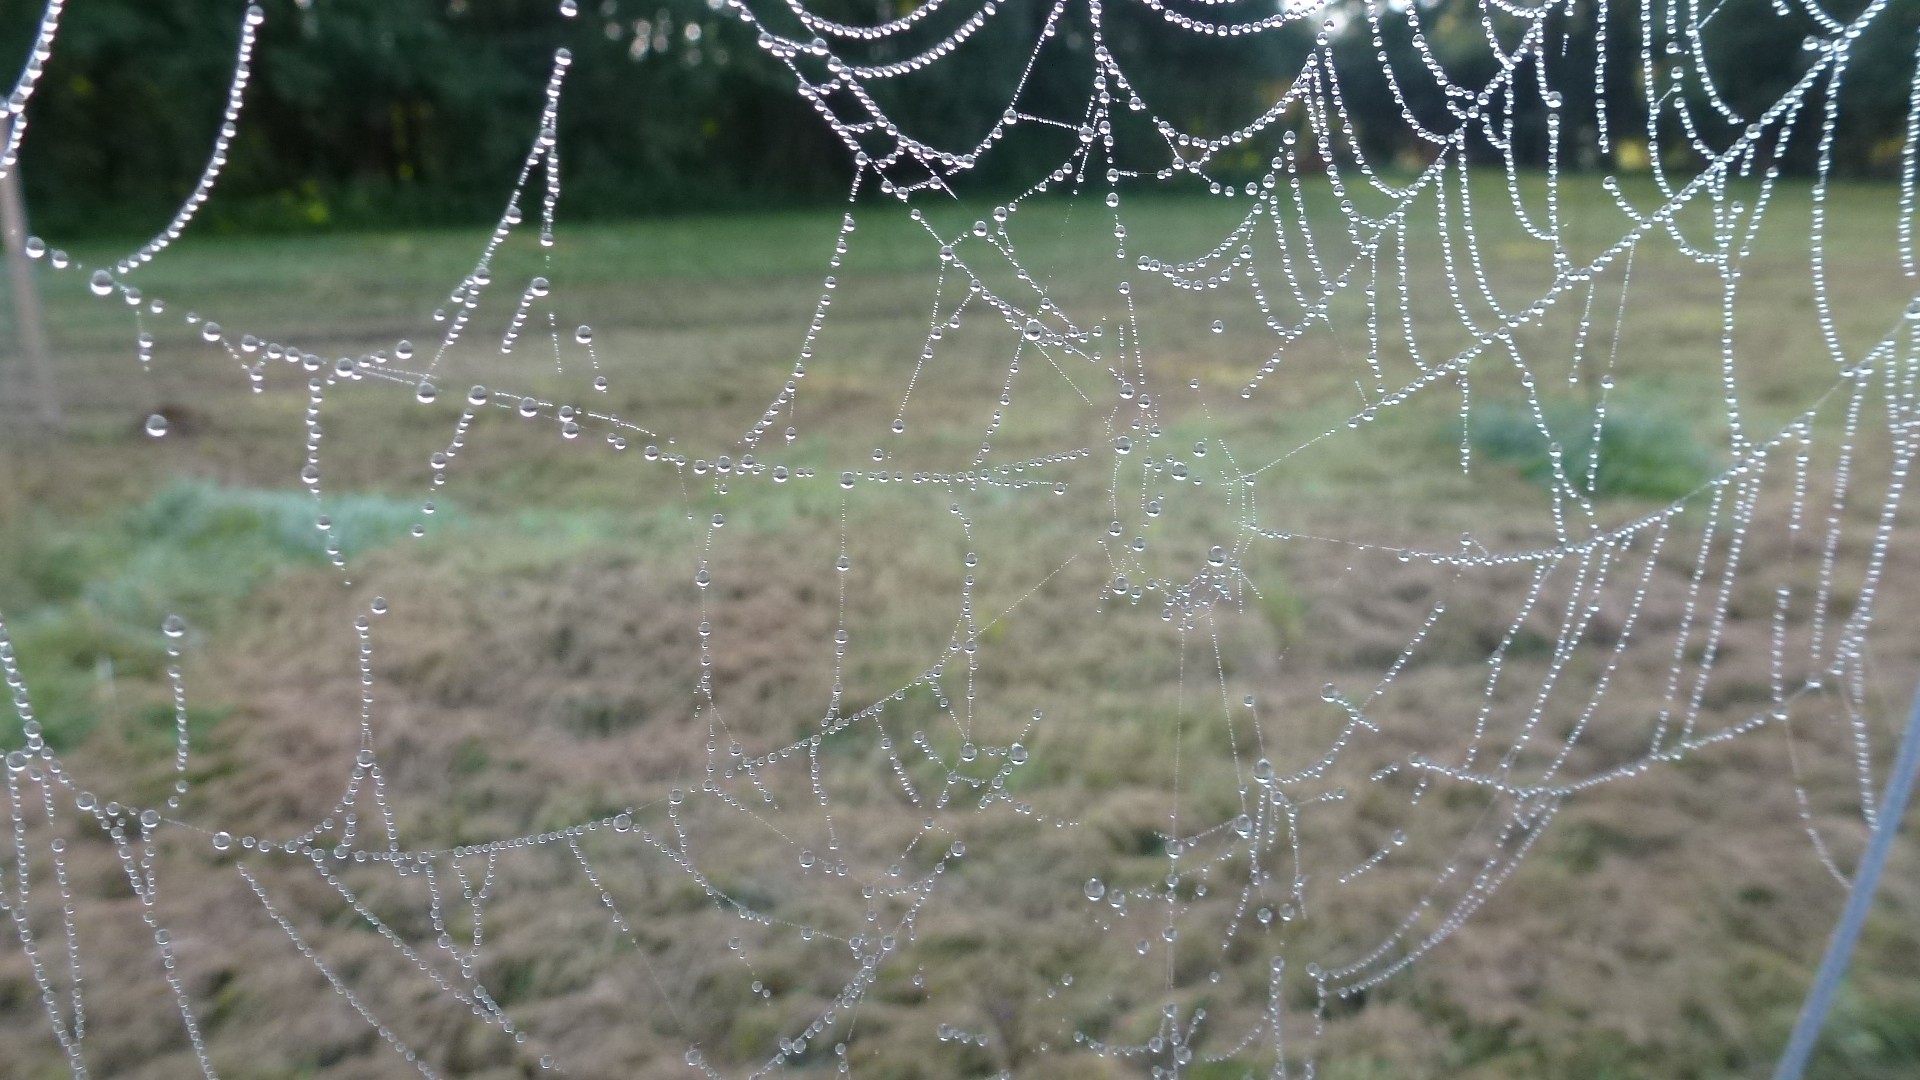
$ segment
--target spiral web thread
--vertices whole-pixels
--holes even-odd
[[[343,912],[390,947],[392,969],[492,1034],[491,1057],[566,1072],[592,1038],[523,1022],[488,981],[489,906],[518,860],[563,858],[619,937],[635,945],[649,915],[610,867],[692,883],[742,962],[773,937],[812,945],[827,1004],[752,1048],[718,1055],[691,1037],[674,971],[633,952],[692,1073],[760,1076],[825,1060],[857,1073],[862,1005],[899,968],[925,989],[918,934],[986,846],[1050,831],[1097,849],[1101,822],[1060,817],[1020,783],[1051,714],[994,697],[992,636],[1090,564],[1104,565],[1096,594],[1070,597],[1077,635],[1144,618],[1177,657],[1182,724],[1226,733],[1174,741],[1157,879],[1055,881],[1056,904],[1159,994],[1159,1027],[1137,1040],[1049,1020],[1043,1055],[1098,1055],[1171,1077],[1209,1060],[1276,1076],[1313,1075],[1318,1043],[1341,1009],[1430,956],[1512,879],[1556,815],[1583,795],[1766,732],[1838,725],[1863,822],[1875,822],[1868,640],[1920,426],[1913,138],[1902,154],[1895,240],[1908,301],[1869,313],[1877,334],[1849,343],[1826,262],[1832,150],[1851,49],[1876,31],[1885,0],[1845,20],[1814,4],[1805,75],[1757,115],[1724,104],[1698,40],[1717,8],[1684,2],[1645,8],[1639,51],[1598,60],[1643,71],[1650,179],[1639,186],[1604,180],[1605,235],[1569,217],[1559,153],[1561,95],[1547,75],[1573,7],[1488,4],[1482,26],[1499,60],[1486,85],[1457,84],[1406,7],[1421,70],[1384,67],[1388,82],[1436,81],[1453,111],[1446,131],[1404,118],[1429,151],[1406,175],[1370,163],[1344,109],[1335,51],[1374,48],[1386,7],[1140,2],[1168,35],[1234,37],[1318,28],[1297,76],[1266,112],[1208,138],[1159,117],[1103,37],[1106,4],[1082,0],[1047,7],[1003,116],[970,147],[929,146],[887,113],[891,85],[944,61],[1017,5],[935,0],[875,26],[729,0],[716,17],[745,21],[855,158],[858,175],[828,267],[839,274],[866,216],[910,215],[935,273],[923,351],[890,367],[886,432],[902,448],[949,336],[986,327],[1006,361],[998,399],[974,402],[978,451],[943,467],[903,449],[821,468],[801,454],[808,369],[832,366],[833,275],[764,411],[731,442],[677,449],[670,414],[626,416],[491,385],[442,396],[469,352],[551,337],[558,374],[602,392],[620,374],[568,312],[557,128],[571,55],[556,53],[538,130],[497,227],[436,317],[439,340],[326,361],[233,314],[186,317],[210,362],[232,364],[258,393],[283,380],[305,385],[303,483],[339,572],[351,569],[328,512],[320,421],[385,386],[452,420],[428,478],[457,492],[458,455],[502,423],[529,425],[739,501],[783,484],[840,500],[840,554],[818,574],[838,597],[828,700],[782,707],[817,715],[814,733],[790,739],[735,732],[712,664],[735,646],[704,617],[725,605],[724,515],[684,515],[697,552],[683,572],[702,616],[689,713],[706,734],[703,766],[626,796],[626,808],[554,828],[443,847],[409,843],[384,764],[374,642],[387,601],[367,600],[352,625],[360,659],[357,740],[331,809],[302,831],[269,837],[191,813],[185,621],[165,623],[178,730],[175,795],[151,807],[96,794],[44,743],[10,643],[0,649],[25,743],[6,757],[11,843],[0,863],[5,905],[55,1039],[75,1076],[89,1075],[88,950],[67,853],[80,833],[108,838],[201,1072],[246,1072],[207,1037],[162,898],[169,851],[209,848],[338,998],[414,1071],[443,1076],[430,1036],[383,1020],[378,981],[340,967],[313,928]],[[1468,479],[1491,468],[1475,454],[1476,395],[1509,404],[1545,453],[1544,496],[1526,526],[1429,544],[1297,527],[1285,479],[1306,462],[1364,451],[1370,433],[1437,400],[1458,426],[1458,455],[1422,467]],[[1662,506],[1604,500],[1610,409],[1631,390],[1620,353],[1637,256],[1674,252],[1717,298],[1724,440],[1697,484]],[[1329,550],[1355,587],[1416,571],[1437,582],[1368,678],[1268,707],[1230,668],[1231,640],[1270,591],[1271,554]],[[944,501],[964,562],[957,593],[902,598],[952,610],[951,642],[894,693],[849,697],[861,643],[846,597],[867,566],[848,543],[897,504]],[[1801,271],[1830,378],[1783,413],[1750,401],[1753,341],[1736,342],[1742,273],[1784,187],[1775,161],[1809,137],[1817,143]],[[143,365],[154,351],[146,325],[177,309],[138,288],[138,269],[165,256],[213,189],[242,116],[262,9],[244,16],[223,128],[195,192],[161,234],[97,270],[33,240],[31,253],[131,310]],[[1080,488],[1098,490],[1112,518],[987,609],[993,516]],[[1280,440],[1177,439],[1178,418],[1291,415],[1286,389],[1320,340],[1343,366],[1324,426]],[[1112,223],[1112,279],[1095,291],[1068,289],[1014,241],[1022,223],[1060,209]],[[1064,147],[1057,169],[970,226],[941,213],[1003,138],[1038,132]],[[908,827],[889,857],[835,831],[834,750],[866,751]],[[1142,251],[1128,233],[1132,194],[1158,186],[1206,192],[1231,210],[1218,237]],[[1306,928],[1403,859],[1421,875],[1397,921],[1333,942]],[[823,913],[802,919],[782,896],[735,896],[704,862],[707,840],[755,843]],[[1067,34],[1086,34],[1093,58],[1082,115],[1028,113],[1021,92]],[[1401,703],[1425,655],[1465,620],[1478,624],[1477,690],[1457,699]],[[1711,704],[1728,627],[1741,618],[1766,626],[1760,690],[1736,708]],[[1157,337],[1151,319],[1219,304],[1263,328],[1264,355],[1223,347],[1224,320]],[[1551,159],[1544,177],[1521,172],[1509,120],[1522,97],[1544,105]],[[63,8],[50,0],[31,59],[8,99],[16,153]],[[931,993],[918,1006],[942,1052],[989,1047],[991,1035]],[[1312,823],[1364,794],[1390,804],[1397,829],[1355,826],[1329,851]],[[497,253],[530,229],[553,270],[493,297]],[[1847,881],[1796,759],[1792,783],[1815,858]],[[1217,990],[1224,961],[1190,963],[1184,950],[1266,966],[1266,983],[1236,997]],[[1429,828],[1422,804],[1453,791],[1481,805],[1463,829]],[[417,908],[402,920],[365,897],[376,874],[398,880]],[[1427,718],[1419,750],[1382,739],[1399,708]],[[1231,812],[1197,818],[1201,786],[1229,777]],[[908,701],[931,706],[935,736],[891,724]],[[1603,98],[1592,137],[1609,154],[1618,139]],[[1626,683],[1653,688],[1653,705],[1612,707]],[[1468,150],[1486,145],[1504,162],[1469,178]],[[1167,373],[1194,351],[1208,357],[1204,378]],[[1268,164],[1256,180],[1220,180],[1252,155]],[[1043,1015],[1071,970],[1022,1008]],[[996,438],[1023,424],[1018,458],[996,451]],[[757,979],[738,1009],[775,999]],[[1490,251],[1488,221],[1519,239]],[[1685,174],[1664,164],[1675,148],[1693,156]]]

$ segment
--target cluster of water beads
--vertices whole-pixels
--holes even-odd
[[[1085,122],[1065,123],[1010,108],[976,146],[943,152],[916,140],[860,93],[869,82],[901,78],[941,60],[998,13],[998,8],[967,16],[956,28],[903,58],[864,65],[837,54],[845,42],[881,42],[926,25],[941,5],[936,2],[880,26],[837,25],[812,13],[800,13],[809,31],[823,36],[805,41],[780,36],[738,2],[723,6],[760,29],[759,43],[773,55],[794,64],[805,92],[851,146],[865,146],[877,131],[891,139],[892,151],[857,156],[861,179],[902,200],[940,189],[954,176],[966,172],[1015,126],[1061,126],[1079,139],[1073,158],[1035,185],[1031,194],[1075,186],[1081,176],[1097,176],[1105,154],[1105,207],[1115,212],[1122,264],[1144,275],[1143,282],[1198,296],[1245,285],[1259,314],[1251,322],[1275,334],[1281,350],[1251,372],[1240,393],[1246,399],[1284,369],[1280,357],[1289,343],[1330,324],[1333,300],[1365,288],[1370,335],[1379,331],[1380,300],[1369,280],[1397,275],[1401,313],[1411,311],[1405,255],[1395,253],[1404,224],[1415,212],[1430,213],[1452,241],[1446,251],[1448,300],[1476,341],[1451,358],[1423,358],[1407,339],[1416,371],[1397,391],[1372,353],[1359,383],[1365,405],[1313,441],[1350,437],[1388,411],[1420,395],[1458,385],[1466,408],[1465,376],[1475,358],[1511,354],[1523,371],[1518,384],[1531,391],[1536,379],[1513,344],[1513,332],[1541,321],[1571,292],[1591,301],[1594,282],[1617,264],[1629,266],[1633,250],[1643,238],[1663,233],[1686,244],[1675,222],[1678,209],[1702,201],[1721,204],[1729,178],[1752,166],[1754,145],[1768,129],[1785,130],[1786,108],[1798,108],[1798,97],[1769,110],[1695,180],[1668,186],[1666,202],[1653,212],[1630,210],[1634,221],[1619,243],[1585,266],[1565,264],[1527,302],[1501,304],[1488,283],[1479,239],[1469,228],[1455,238],[1447,221],[1471,220],[1463,180],[1457,194],[1449,194],[1448,168],[1465,168],[1461,149],[1474,126],[1498,124],[1497,95],[1527,63],[1541,63],[1545,15],[1527,21],[1530,29],[1493,83],[1461,92],[1468,121],[1450,134],[1435,134],[1436,164],[1403,184],[1375,171],[1360,157],[1350,127],[1329,101],[1337,83],[1330,55],[1337,35],[1323,31],[1318,50],[1282,103],[1225,137],[1184,134],[1164,118],[1152,117],[1166,141],[1169,162],[1158,171],[1126,170],[1124,180],[1197,178],[1211,195],[1243,201],[1248,218],[1200,260],[1165,260],[1145,253],[1128,260],[1127,233],[1117,214],[1123,175],[1112,163],[1115,144],[1111,113],[1118,104],[1133,112],[1151,111],[1133,90],[1119,59],[1107,51],[1096,24],[1096,69]],[[883,492],[881,485],[941,484],[955,491],[974,491],[987,486],[1064,488],[1060,481],[1035,480],[1026,474],[1107,454],[1166,490],[1143,491],[1137,504],[1130,499],[1096,539],[1116,563],[1106,588],[1138,603],[1147,593],[1164,598],[1163,612],[1185,632],[1198,632],[1216,607],[1231,610],[1244,604],[1242,563],[1251,541],[1280,545],[1323,541],[1270,525],[1248,493],[1259,473],[1270,466],[1198,465],[1205,452],[1164,451],[1161,406],[1148,389],[1158,383],[1136,345],[1133,363],[1109,366],[1115,395],[1129,406],[1104,432],[1104,446],[1064,448],[1022,462],[988,463],[993,439],[1012,402],[1019,355],[1011,362],[978,459],[969,466],[947,469],[805,467],[710,452],[705,458],[663,440],[630,420],[603,416],[577,406],[474,386],[448,447],[426,462],[436,487],[444,483],[477,410],[489,404],[527,420],[552,420],[561,439],[576,439],[588,427],[606,430],[608,446],[624,450],[629,436],[652,439],[639,458],[719,485],[727,479],[820,480],[852,498]],[[1456,929],[1519,864],[1557,802],[1589,786],[1636,774],[1651,763],[1674,761],[1721,734],[1692,730],[1699,710],[1699,689],[1688,693],[1678,685],[1688,667],[1685,630],[1677,638],[1671,690],[1676,719],[1667,741],[1657,738],[1644,759],[1583,779],[1558,779],[1557,771],[1574,739],[1566,738],[1552,767],[1531,778],[1512,776],[1511,762],[1476,768],[1483,732],[1476,729],[1461,765],[1417,755],[1373,774],[1380,781],[1405,771],[1421,779],[1487,788],[1511,796],[1510,811],[1493,846],[1500,852],[1475,864],[1473,857],[1450,858],[1400,931],[1354,960],[1300,965],[1297,970],[1324,994],[1349,996],[1398,973]],[[1629,627],[1645,603],[1645,577],[1674,521],[1711,504],[1704,530],[1710,535],[1739,536],[1751,525],[1760,474],[1771,459],[1789,448],[1794,451],[1799,485],[1791,501],[1797,525],[1811,497],[1805,487],[1807,434],[1822,417],[1813,412],[1795,420],[1791,438],[1760,441],[1740,430],[1738,401],[1730,389],[1728,410],[1735,417],[1733,465],[1694,498],[1598,535],[1580,534],[1580,516],[1593,517],[1590,494],[1563,477],[1557,487],[1572,509],[1573,523],[1558,523],[1562,544],[1534,551],[1490,551],[1465,539],[1457,551],[1423,551],[1342,539],[1359,554],[1393,554],[1400,562],[1419,562],[1464,571],[1536,567],[1542,580],[1565,567],[1582,577],[1574,591],[1593,610],[1609,599],[1602,592],[1612,580],[1642,583],[1624,601],[1612,603]],[[1140,954],[1173,949],[1184,938],[1174,921],[1139,937],[1121,924],[1144,908],[1199,900],[1207,885],[1195,885],[1203,865],[1225,867],[1233,858],[1263,858],[1293,845],[1297,853],[1298,831],[1292,826],[1302,807],[1342,800],[1346,792],[1311,790],[1357,733],[1372,728],[1369,711],[1445,610],[1436,606],[1390,665],[1378,689],[1350,693],[1328,686],[1320,700],[1347,717],[1340,734],[1319,760],[1262,756],[1242,766],[1250,782],[1242,789],[1244,810],[1184,833],[1165,833],[1171,867],[1164,883],[1121,888],[1095,876],[1080,886],[1109,934]],[[578,843],[588,833],[606,831],[663,852],[685,853],[684,809],[689,799],[716,798],[721,792],[705,785],[670,790],[665,803],[671,827],[661,834],[636,822],[634,809],[568,828],[481,843],[438,854],[400,851],[381,790],[382,781],[375,753],[369,746],[355,754],[348,799],[306,836],[274,841],[217,830],[210,837],[214,851],[230,855],[234,850],[315,862],[387,863],[414,876],[450,860],[486,857],[563,842],[572,847],[589,886],[598,892],[614,923],[624,933],[629,927]],[[1027,195],[1000,207],[967,236],[930,235],[944,281],[948,272],[966,278],[967,298],[943,310],[937,298],[919,363],[929,362],[949,331],[959,329],[961,307],[972,303],[1005,319],[1011,347],[1059,357],[1090,358],[1103,332],[1135,341],[1135,286],[1122,282],[1119,295],[1125,298],[1127,316],[1074,319],[1056,303],[1023,264],[1007,224]],[[520,186],[477,269],[449,294],[450,325],[424,372],[393,367],[384,353],[332,362],[280,345],[242,337],[237,352],[218,324],[187,318],[198,325],[198,337],[230,354],[252,356],[258,350],[311,375],[306,419],[308,458],[300,479],[318,493],[319,414],[328,388],[338,381],[384,380],[411,391],[420,406],[438,407],[443,397],[431,376],[463,329],[471,323],[490,284],[492,252],[520,220]],[[1147,564],[1151,523],[1187,513],[1176,493],[1204,489],[1227,497],[1235,537],[1220,537],[1192,559],[1187,580]],[[1881,343],[1879,367],[1848,366],[1841,389],[1851,405],[1843,436],[1851,444],[1860,425],[1858,404],[1870,388],[1886,385],[1900,449],[1887,499],[1891,507],[1912,448],[1914,361],[1895,336]],[[1320,242],[1299,221],[1305,217],[1301,155],[1306,149],[1293,130],[1281,130],[1291,109],[1311,117],[1305,144],[1344,137],[1356,156],[1356,178],[1336,159],[1330,177],[1349,242],[1344,248]],[[1235,918],[1278,932],[1304,915],[1306,886],[1298,876],[1249,870],[1243,883],[1224,883],[1240,909]],[[842,287],[834,275],[825,280],[813,319],[799,346],[799,355],[772,403],[742,442],[751,449],[767,431],[784,430],[785,442],[798,439],[797,392],[815,355],[834,295]],[[763,751],[729,746],[722,776],[733,778],[801,759],[817,768],[821,739],[871,723],[876,729],[886,698],[851,715],[822,719],[822,735]],[[1073,1042],[1105,1056],[1152,1057],[1154,1075],[1176,1075],[1191,1064],[1193,1038],[1205,1014],[1195,1009],[1185,1025],[1169,1003],[1160,1032],[1140,1046],[1116,1046],[1074,1034]],[[406,1061],[433,1074],[297,934],[251,871],[240,872],[295,946]],[[548,179],[540,243],[550,246],[558,145],[552,118],[568,56],[557,56],[547,107],[519,185],[544,163]],[[1026,764],[1029,753],[1021,742],[1000,748],[963,743],[957,762],[940,760],[923,732],[910,742],[928,760],[948,772],[950,787],[995,791],[991,778],[960,773],[959,766],[1003,758],[1011,767]],[[1865,618],[1834,631],[1823,654],[1821,644],[1807,650],[1821,674],[1838,686],[1859,677],[1856,656]],[[1278,134],[1270,161],[1275,171],[1237,189],[1207,175],[1210,162]],[[1307,16],[1293,9],[1238,24],[1203,21],[1150,1],[1148,7],[1172,26],[1200,34],[1229,36],[1268,32]],[[1784,717],[1787,706],[1802,695],[1825,692],[1819,677],[1791,686],[1782,655],[1773,659],[1773,701],[1754,720],[1729,729],[1738,735]],[[1726,601],[1709,587],[1717,565],[1703,553],[1687,593],[1688,626],[1718,624]],[[894,946],[884,934],[860,937],[852,949],[859,966],[836,1008],[850,1010]],[[357,818],[347,808],[368,792],[380,806],[389,848],[354,843]],[[806,1056],[837,1020],[814,1019],[802,1032],[782,1034],[770,1069]],[[1032,295],[997,295],[969,265],[983,253],[1009,265]],[[501,340],[507,352],[553,288],[545,277],[531,280]],[[1347,885],[1409,846],[1405,831],[1395,831],[1361,860],[1332,877],[1334,885]],[[840,856],[799,847],[795,861],[802,871],[836,878],[858,877],[855,866]],[[22,723],[31,748],[7,759],[10,776],[55,768],[30,718]],[[101,811],[123,838],[136,820],[143,834],[168,825],[156,809],[136,812],[111,802]],[[1538,227],[1538,239],[1557,244],[1557,216],[1550,210],[1544,225],[1531,220],[1512,172],[1508,175],[1508,202],[1521,220]],[[259,21],[254,8],[243,31],[241,63],[236,70],[228,125],[237,113],[253,27]],[[1557,655],[1578,642],[1594,611],[1577,611],[1552,644]],[[130,304],[141,304],[139,293],[98,269],[88,283],[96,296],[122,289]],[[851,91],[868,114],[842,121],[828,101],[837,91]],[[1817,569],[1821,613],[1834,586],[1833,544]],[[828,268],[839,273],[855,223],[849,211],[842,224]],[[205,195],[200,189],[142,263],[177,235]],[[965,657],[970,677],[977,643],[974,629],[957,632],[949,652]],[[1809,43],[1821,65],[1857,34],[1839,34]],[[831,646],[838,665],[853,651],[856,640],[843,623],[833,631]],[[1490,658],[1487,702],[1505,670],[1504,655],[1514,630]],[[939,663],[911,687],[932,693],[946,708]],[[413,946],[350,900],[401,954],[412,956]],[[948,1023],[935,1030],[940,1042],[964,1042],[984,1038]],[[33,240],[28,247],[55,267],[70,267],[71,259]],[[54,1023],[76,1045],[84,1028],[76,995],[71,1024]],[[799,64],[824,59],[831,79],[811,84]],[[715,571],[704,562],[692,571],[692,585],[709,592]],[[1773,615],[1776,638],[1782,638],[1792,598],[1783,596]],[[1649,100],[1655,111],[1690,108],[1683,95]],[[148,435],[165,435],[168,420],[156,412],[146,424]],[[1414,44],[1430,67],[1438,62],[1424,36],[1416,34]],[[965,858],[964,841],[946,841],[944,861]],[[185,635],[185,624],[169,618],[162,633],[176,642]],[[1280,998],[1285,963],[1273,960],[1274,999]],[[698,1049],[687,1051],[687,1064],[715,1073]],[[225,150],[218,144],[202,188],[211,184]],[[410,363],[413,347],[401,341],[392,350],[401,365]],[[573,335],[574,344],[591,348],[593,333],[583,325]],[[1056,10],[1033,49],[1036,58],[1060,15]],[[37,52],[23,85],[29,89],[45,58]],[[1205,326],[1209,335],[1225,335],[1231,326],[1218,318]],[[897,437],[908,433],[904,416],[895,415],[888,429]],[[202,1051],[190,1011],[181,1003],[196,1052]],[[99,809],[90,795],[73,801],[83,814]],[[1271,232],[1267,251],[1255,247],[1256,229]],[[1284,1062],[1278,1022],[1267,1034]],[[1538,713],[1527,717],[1522,739],[1534,737]],[[541,1054],[540,1068],[561,1068],[557,1055]],[[559,13],[572,18],[579,10],[572,0],[562,0]],[[802,940],[815,940],[815,927],[791,928]],[[843,552],[834,569],[845,576],[853,565]],[[482,999],[462,1000],[498,1021]],[[705,529],[725,526],[725,515],[709,515]],[[706,886],[715,903],[741,905]],[[1443,907],[1437,928],[1419,921]],[[1856,772],[1864,780],[1870,774],[1863,750]],[[1493,310],[1492,322],[1469,313],[1482,306]],[[1262,893],[1278,880],[1283,901]],[[1605,687],[1593,691],[1587,705],[1597,708]],[[1437,896],[1459,885],[1451,906]],[[248,366],[257,388],[261,373],[258,361]],[[742,952],[740,938],[728,938],[729,952]],[[151,337],[142,338],[142,358],[151,355]],[[884,739],[884,749],[897,762],[896,746]],[[1612,389],[1610,368],[1597,385]],[[371,678],[363,644],[362,678]],[[1548,199],[1557,191],[1557,177],[1549,177]],[[1697,668],[1703,686],[1710,658]],[[1515,627],[1537,600],[1527,599]],[[605,376],[596,376],[593,389],[604,391]],[[1544,100],[1550,110],[1558,108],[1557,94]],[[1821,321],[1832,337],[1830,320],[1823,307]],[[703,657],[710,632],[702,622]],[[1604,412],[1595,411],[1596,430],[1604,423]],[[441,991],[454,993],[458,983],[441,984]],[[933,796],[908,788],[917,801]],[[1188,381],[1191,391],[1202,390],[1200,379]],[[876,453],[875,464],[886,464],[886,453]],[[557,328],[557,313],[548,310],[549,322]],[[845,1071],[845,1043],[837,1047]],[[1377,28],[1378,10],[1366,11]],[[1734,561],[1723,563],[1731,581]],[[1583,342],[1589,319],[1580,319]]]
[[[232,79],[220,127],[206,165],[194,188],[173,218],[158,234],[137,250],[115,263],[116,271],[124,273],[148,263],[180,237],[211,195],[214,187],[229,158],[231,143],[236,138],[246,88],[251,80],[254,51],[259,28],[265,20],[265,10],[258,5],[249,5],[244,11]],[[95,274],[94,291],[102,295],[99,274]]]

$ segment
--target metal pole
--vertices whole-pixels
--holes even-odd
[[[62,427],[62,417],[53,379],[49,347],[43,314],[34,278],[32,261],[26,253],[27,224],[19,180],[18,161],[0,169],[0,233],[3,233],[15,314],[16,334],[26,366],[26,381],[35,412],[43,425],[50,429]],[[10,115],[0,122],[0,148],[10,144],[13,119]]]
[[[1879,808],[1878,818],[1851,888],[1846,906],[1834,930],[1813,985],[1775,1072],[1773,1080],[1799,1080],[1816,1045],[1835,991],[1844,975],[1870,909],[1877,885],[1920,771],[1920,693],[1916,694],[1914,706]]]

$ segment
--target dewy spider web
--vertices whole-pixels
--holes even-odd
[[[226,931],[304,958],[303,991],[378,1036],[392,1066],[432,1077],[503,1063],[593,1075],[863,1071],[865,1040],[920,1040],[933,1072],[1028,1071],[1086,1055],[1172,1077],[1212,1061],[1280,1077],[1325,1070],[1342,1020],[1469,924],[1571,807],[1733,743],[1786,739],[1791,785],[1812,853],[1842,885],[1852,845],[1818,807],[1846,797],[1875,821],[1869,630],[1895,555],[1900,503],[1920,428],[1912,137],[1902,157],[1892,287],[1850,298],[1828,284],[1830,163],[1850,49],[1877,31],[1885,0],[1844,19],[1813,5],[1806,74],[1754,116],[1723,103],[1700,41],[1716,6],[1648,6],[1638,48],[1596,62],[1641,69],[1652,136],[1645,182],[1521,173],[1513,146],[1516,101],[1538,100],[1557,149],[1561,95],[1547,75],[1574,6],[1487,5],[1482,28],[1499,61],[1485,85],[1458,84],[1421,27],[1422,6],[1140,2],[1168,37],[1234,37],[1318,28],[1293,82],[1239,128],[1203,137],[1162,118],[1105,36],[1107,4],[1064,0],[1048,8],[935,0],[878,25],[729,0],[856,159],[857,177],[813,312],[762,413],[729,432],[677,432],[674,408],[583,408],[625,373],[568,302],[557,129],[571,55],[556,54],[543,115],[498,226],[435,317],[439,338],[327,361],[208,295],[186,319],[203,352],[266,390],[304,384],[302,482],[351,604],[358,722],[347,726],[316,697],[307,723],[351,743],[336,774],[277,794],[317,810],[297,828],[207,817],[192,782],[187,694],[203,659],[178,615],[164,623],[177,727],[173,793],[146,806],[90,785],[45,744],[11,643],[0,648],[25,742],[6,756],[11,839],[0,872],[21,966],[71,1073],[97,1076],[102,982],[155,976],[204,1075],[250,1075],[260,1043],[223,1052],[218,1003],[193,952]],[[522,430],[607,456],[679,525],[641,574],[594,585],[698,612],[621,657],[630,666],[679,664],[678,720],[627,746],[649,755],[571,817],[476,835],[436,809],[458,802],[458,779],[396,781],[414,731],[389,732],[377,640],[434,586],[340,543],[322,430],[382,404],[408,394],[444,431],[424,478],[458,496],[461,455],[537,452]],[[835,315],[858,300],[861,226],[903,216],[924,240],[927,325],[860,386],[882,400],[857,416],[809,414],[810,391],[872,345]],[[1002,116],[972,146],[930,146],[888,111],[928,65],[969,62],[968,40],[1017,12],[1037,29]],[[1437,83],[1451,110],[1445,129],[1405,116],[1429,154],[1411,173],[1377,168],[1346,116],[1335,52],[1376,49],[1389,13],[1407,18],[1419,68],[1384,67],[1397,98],[1411,79]],[[178,298],[143,295],[138,271],[165,257],[214,186],[242,116],[261,8],[246,10],[224,127],[193,197],[151,243],[96,269],[32,240],[31,253],[133,312],[143,367]],[[1098,798],[1102,729],[1136,722],[1118,697],[1045,692],[1070,663],[1142,671],[1162,784],[1134,804]],[[587,938],[615,1003],[588,996],[578,1015],[521,1005],[494,941],[547,918],[551,939]],[[1739,291],[1788,265],[1768,228],[1786,216],[1824,377],[1770,382],[1784,344],[1743,334]],[[1707,370],[1723,401],[1715,450],[1662,447],[1656,480],[1627,478],[1666,368]],[[980,218],[951,198],[1004,139],[1057,139],[1058,167]],[[1092,48],[1080,115],[1031,113],[1021,91],[1070,35]],[[766,559],[793,561],[820,597],[804,611],[739,614],[760,594],[728,589]],[[1628,308],[1711,313],[1706,347],[1646,360]],[[746,546],[725,519],[764,513],[778,490],[832,509],[775,548]],[[938,622],[913,670],[891,683],[861,665],[907,610]],[[1152,187],[1206,192],[1220,207],[1214,236],[1155,232]],[[248,903],[218,925],[167,905],[167,878],[220,876]],[[818,694],[752,680],[766,638],[802,637]],[[63,10],[54,0],[10,102],[17,153]],[[103,837],[125,888],[121,902],[92,904],[74,866]],[[1775,161],[1802,138],[1817,140],[1811,193],[1782,182]],[[824,459],[808,424],[883,444],[868,457]],[[914,543],[951,547],[938,580],[895,572]],[[1425,516],[1395,509],[1411,491],[1438,486],[1455,497]],[[516,240],[529,231],[541,275],[506,280]],[[1695,294],[1634,292],[1656,262]],[[1074,946],[1019,936],[1043,912]],[[569,397],[517,392],[515,375],[548,378]],[[1602,99],[1594,136],[1607,153],[1620,138]],[[420,480],[416,461],[387,459],[380,479]],[[1489,146],[1505,167],[1468,171],[1468,151]],[[1532,461],[1533,484],[1516,485],[1501,455]],[[89,955],[158,958],[125,974]],[[628,616],[586,601],[575,622]],[[1669,172],[1668,149],[1690,151],[1698,167]],[[424,501],[414,536],[443,528]],[[978,949],[1015,976],[971,965]]]

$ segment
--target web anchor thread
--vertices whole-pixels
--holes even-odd
[[[1835,927],[1820,966],[1772,1080],[1801,1080],[1826,1019],[1834,994],[1847,969],[1871,906],[1880,878],[1920,772],[1920,688],[1917,688],[1911,714],[1882,800],[1879,815],[1841,915]]]

